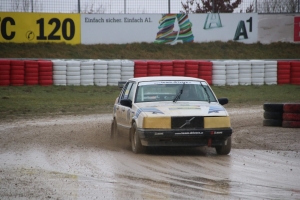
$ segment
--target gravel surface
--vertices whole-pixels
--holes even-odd
[[[111,114],[97,115],[86,115],[52,116],[28,119],[5,120],[0,122],[0,199],[163,199],[197,199],[201,198],[222,199],[300,199],[300,152],[300,128],[263,127],[263,111],[262,106],[254,106],[246,108],[227,108],[230,115],[233,129],[233,148],[229,156],[218,156],[213,148],[160,148],[148,151],[144,154],[132,154],[128,139],[122,139],[115,141],[110,139],[110,132]]]

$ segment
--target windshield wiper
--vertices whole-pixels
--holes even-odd
[[[184,90],[185,83],[183,83],[181,90],[179,92],[173,100],[173,102],[177,102],[178,100],[178,98],[179,100],[181,95],[183,92],[183,88]]]
[[[210,103],[210,98],[208,94],[207,90],[202,84],[202,82],[200,82],[200,83],[204,90],[208,98],[208,102]]]

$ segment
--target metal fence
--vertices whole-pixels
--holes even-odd
[[[185,4],[191,0],[62,0],[1,0],[0,3],[0,12],[30,12],[53,13],[92,13],[115,14],[141,14],[176,13],[185,12],[182,3]],[[300,7],[300,0],[242,0],[241,4],[232,12],[237,13],[254,12],[261,13],[299,13]],[[201,0],[194,0],[194,4],[189,7],[195,10],[197,1],[202,6]],[[209,0],[215,3],[222,0]],[[237,0],[231,0],[231,3],[235,2]]]

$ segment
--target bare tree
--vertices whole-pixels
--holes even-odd
[[[42,3],[41,3],[37,0],[31,1],[33,0],[13,0],[11,1],[12,11],[17,12],[38,12],[42,11]]]
[[[102,13],[102,14],[106,12],[106,7],[102,5],[98,6],[95,3],[95,2],[91,4],[86,3],[86,5],[85,3],[83,10],[82,8],[80,12],[83,13],[87,14],[98,13]]]
[[[256,8],[255,12],[262,13],[294,13],[299,12],[299,0],[256,0],[251,4]]]
[[[242,0],[235,0],[233,1],[235,2],[231,3],[232,0],[201,0],[198,2],[195,0],[186,0],[186,3],[181,3],[184,10],[184,11],[181,12],[188,13],[204,13],[213,12],[228,13],[232,13],[234,10],[236,8],[241,4]]]

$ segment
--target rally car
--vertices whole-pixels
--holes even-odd
[[[228,104],[228,98],[223,98],[217,99],[208,83],[204,80],[196,78],[173,76],[161,76],[157,77],[151,77],[131,78],[123,85],[120,94],[116,99],[113,110],[113,118],[111,128],[111,137],[114,138],[121,135],[128,137],[131,143],[133,153],[141,153],[148,147],[196,147],[203,146],[214,147],[219,155],[226,155],[230,153],[231,147],[231,139],[232,131],[229,114],[222,105]]]

